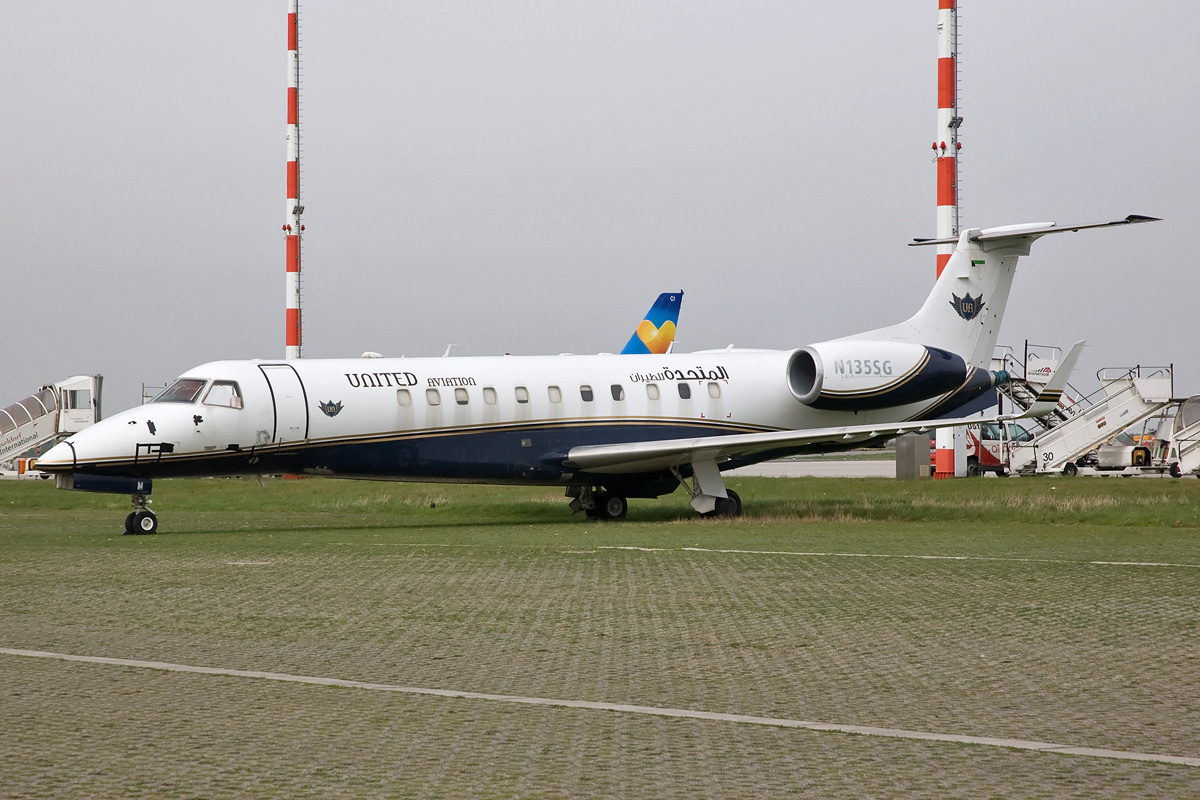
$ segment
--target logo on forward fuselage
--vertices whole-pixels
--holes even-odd
[[[338,402],[328,401],[330,402],[318,402],[318,407],[327,417],[334,417],[343,409],[343,405],[340,401]]]

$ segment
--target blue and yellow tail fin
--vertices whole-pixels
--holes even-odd
[[[661,293],[620,353],[624,354],[665,354],[674,342],[683,295],[683,291],[673,293]]]

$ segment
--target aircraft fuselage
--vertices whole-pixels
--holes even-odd
[[[800,403],[789,390],[786,372],[793,351],[728,350],[679,355],[486,357],[211,362],[186,372],[175,385],[185,384],[176,394],[115,415],[39,463],[39,467],[99,475],[153,477],[296,473],[363,479],[556,484],[621,483],[648,487],[665,480],[658,494],[674,489],[670,474],[598,478],[563,465],[569,449],[580,446],[798,429],[912,418],[938,404],[928,399],[905,406],[857,412],[815,409]],[[780,455],[771,452],[742,460],[746,463]],[[790,451],[839,449],[828,444]]]

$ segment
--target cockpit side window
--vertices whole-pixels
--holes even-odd
[[[206,382],[204,379],[197,379],[181,378],[168,387],[151,401],[155,403],[177,403],[190,404],[195,402]]]
[[[202,400],[205,405],[228,407],[240,409],[244,406],[238,383],[231,381],[215,381]]]

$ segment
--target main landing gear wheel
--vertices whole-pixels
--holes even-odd
[[[704,515],[710,517],[722,517],[733,518],[742,516],[743,506],[740,496],[735,491],[726,489],[727,498],[717,498],[714,510]]]
[[[130,512],[125,519],[123,535],[136,535],[137,531],[134,526],[134,520],[137,512]]]
[[[626,516],[629,507],[626,498],[602,492],[596,495],[596,518],[604,520],[621,519]]]

